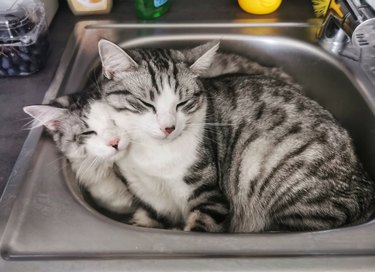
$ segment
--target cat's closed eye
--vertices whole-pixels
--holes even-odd
[[[198,104],[198,98],[199,97],[195,96],[189,99],[179,103],[176,107],[177,110],[181,109],[187,112],[190,112],[195,109]]]
[[[80,134],[82,136],[97,135],[97,133],[96,132],[91,130],[92,131],[86,131]]]
[[[189,100],[186,100],[182,102],[177,104],[176,109],[178,109],[182,107],[188,103],[191,99],[187,99]]]
[[[136,98],[138,101],[146,107],[150,109],[155,113],[156,113],[156,108],[151,104],[147,102],[146,102],[143,100],[139,98]]]

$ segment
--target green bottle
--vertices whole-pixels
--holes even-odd
[[[146,19],[153,19],[159,17],[168,11],[170,6],[170,0],[135,0],[136,13],[139,18]]]

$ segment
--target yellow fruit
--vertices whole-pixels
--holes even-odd
[[[283,0],[238,0],[238,2],[240,6],[244,11],[255,14],[268,14],[274,12],[280,5],[282,1]]]

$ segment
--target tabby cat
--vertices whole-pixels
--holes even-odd
[[[134,224],[150,227],[181,226],[184,230],[218,232],[222,231],[239,232],[256,232],[274,230],[317,230],[326,229],[367,221],[374,210],[375,184],[366,174],[357,158],[349,135],[335,120],[330,113],[315,102],[301,94],[297,86],[278,76],[250,75],[228,75],[210,79],[202,79],[215,59],[218,43],[193,61],[185,51],[162,49],[124,50],[109,41],[101,40],[98,45],[105,78],[100,83],[104,98],[114,110],[112,117],[117,125],[125,130],[132,141],[125,156],[117,163],[121,173],[127,181],[129,190],[146,204],[146,208],[137,210],[133,219]]]

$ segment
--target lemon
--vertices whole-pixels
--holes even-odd
[[[244,11],[255,14],[266,14],[274,12],[280,5],[282,1],[283,0],[238,0],[239,5]]]

